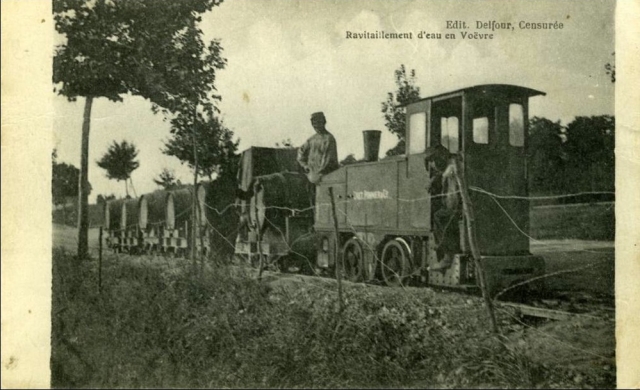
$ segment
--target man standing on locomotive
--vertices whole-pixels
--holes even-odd
[[[456,156],[452,154],[443,146],[439,144],[434,147],[429,147],[426,152],[425,163],[426,168],[431,168],[431,177],[426,189],[432,194],[443,198],[442,205],[433,213],[438,259],[442,259],[438,265],[429,268],[430,271],[445,271],[452,265],[454,254],[460,251],[460,239],[458,221],[460,217],[460,203],[459,190],[456,175]],[[434,201],[431,205],[434,209],[439,202]]]
[[[325,129],[326,120],[323,112],[316,112],[311,115],[311,122],[312,126],[317,133],[311,137],[299,148],[298,152],[297,161],[304,169],[310,182],[316,184],[320,182],[322,176],[333,171],[339,167],[336,141],[332,134]]]

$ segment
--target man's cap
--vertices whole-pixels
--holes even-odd
[[[318,119],[325,119],[324,113],[322,112],[316,112],[311,115],[311,120]]]

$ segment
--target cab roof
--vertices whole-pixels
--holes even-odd
[[[470,94],[475,94],[498,95],[502,94],[511,95],[525,96],[529,97],[541,95],[546,95],[546,93],[541,91],[519,86],[507,84],[483,84],[438,94],[400,105],[398,107],[408,106],[408,105],[433,99],[445,98],[449,95],[452,97],[459,95]]]

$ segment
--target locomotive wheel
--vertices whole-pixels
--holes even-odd
[[[358,282],[362,281],[362,277],[364,261],[363,250],[360,241],[355,238],[352,238],[347,241],[343,247],[343,253],[342,258],[344,274],[346,279],[353,282]]]
[[[389,286],[400,286],[408,274],[410,266],[409,256],[403,244],[397,240],[394,239],[386,243],[382,252],[382,265],[381,270],[383,281]]]

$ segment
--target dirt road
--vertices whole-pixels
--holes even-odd
[[[53,247],[63,247],[70,251],[77,251],[77,237],[78,233],[77,228],[64,225],[53,224]],[[99,237],[99,228],[91,228],[89,231],[89,247],[91,251],[97,251],[99,243],[98,237]]]

